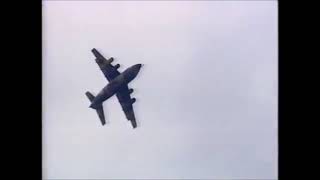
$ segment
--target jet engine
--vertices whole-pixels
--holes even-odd
[[[107,60],[107,64],[109,64],[113,62],[114,58],[112,57]]]
[[[131,104],[135,103],[136,101],[135,97],[134,99],[133,97],[130,102],[131,102]]]
[[[117,64],[114,66],[116,70],[117,69],[120,67],[120,64]]]
[[[133,90],[131,87],[129,90],[129,94],[130,94],[134,91]]]

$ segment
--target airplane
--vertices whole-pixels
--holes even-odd
[[[102,103],[115,94],[117,98],[127,119],[127,120],[131,121],[133,128],[136,128],[137,126],[132,104],[135,103],[136,99],[129,96],[134,90],[128,87],[128,83],[132,81],[137,75],[139,71],[143,64],[136,64],[128,68],[121,73],[117,69],[121,66],[117,63],[114,67],[111,63],[114,61],[113,57],[107,59],[100,54],[94,47],[91,51],[94,55],[96,59],[95,60],[101,70],[106,78],[109,82],[96,96],[92,95],[88,90],[85,94],[91,103],[89,107],[95,109],[101,122],[104,127],[106,123]]]

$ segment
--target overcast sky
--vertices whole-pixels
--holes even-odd
[[[144,179],[157,178],[238,179],[259,178],[264,179],[277,178],[277,99],[278,95],[277,90],[277,1],[171,1],[119,1],[43,1],[43,178],[60,179],[84,179],[133,178]],[[103,104],[107,122],[106,126],[102,126],[95,111],[87,107],[91,104],[85,95],[86,90],[96,94],[108,83],[95,62],[91,51],[95,47],[107,58],[112,56],[116,59],[113,64],[120,63],[120,72],[137,63],[144,64],[136,79],[130,83],[129,87],[134,89],[132,96],[137,99],[134,108],[139,127],[134,129],[126,119],[116,98],[112,97]]]

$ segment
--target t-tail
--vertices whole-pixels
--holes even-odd
[[[103,126],[104,125],[106,124],[104,113],[102,103],[101,105],[96,108],[95,108],[100,120]],[[95,97],[95,96],[90,93],[91,92],[87,92],[85,93],[88,98],[90,101],[91,103]]]

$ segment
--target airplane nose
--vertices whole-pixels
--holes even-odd
[[[142,64],[137,64],[133,66],[134,72],[138,73],[140,69],[142,66]]]
[[[123,72],[124,76],[125,76],[127,81],[129,82],[135,78],[139,72],[142,65],[143,64],[136,64],[132,66]]]

